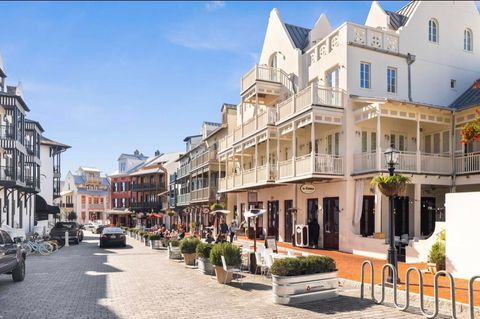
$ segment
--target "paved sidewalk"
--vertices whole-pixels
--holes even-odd
[[[128,248],[110,249],[101,249],[97,247],[98,237],[86,236],[85,241],[79,245],[65,248],[50,256],[32,256],[27,259],[27,276],[24,282],[14,284],[8,276],[0,276],[0,318],[16,319],[59,318],[91,319],[118,318],[140,319],[155,318],[210,318],[214,319],[253,318],[424,318],[416,314],[405,313],[389,307],[373,304],[368,301],[361,301],[358,297],[358,289],[340,289],[340,297],[326,301],[301,305],[295,307],[274,305],[271,300],[271,281],[260,276],[247,275],[243,287],[237,283],[227,286],[218,284],[214,278],[201,274],[197,269],[187,269],[184,264],[167,259],[165,251],[154,251],[135,240],[128,238]]]
[[[318,249],[294,247],[290,244],[286,243],[276,243],[281,251],[294,250],[298,255],[302,252],[307,252],[311,254],[316,254],[330,256],[335,260],[339,271],[339,277],[360,282],[360,271],[362,262],[369,259],[374,264],[375,282],[378,285],[381,281],[381,267],[387,262],[384,260],[374,259],[342,252]],[[468,304],[468,280],[455,278],[456,296],[456,301],[460,303]],[[439,294],[440,298],[450,300],[450,286],[448,277],[441,276],[439,279]],[[427,269],[426,264],[408,264],[400,262],[398,264],[399,276],[401,283],[405,283],[405,275],[408,268],[413,267],[417,267],[420,269]],[[433,285],[434,277],[431,273],[424,273],[424,294],[433,297],[434,293]],[[414,273],[410,274],[411,292],[419,293],[418,280],[418,276]],[[475,305],[480,306],[480,281],[474,282],[474,297]],[[239,235],[238,242],[243,243],[250,243],[253,247],[253,241],[249,240],[245,237]],[[370,272],[366,270],[366,282],[370,283]],[[264,240],[258,240],[256,245],[263,245]],[[400,284],[400,289],[404,290],[404,285]],[[480,264],[479,266],[479,275],[480,273]]]

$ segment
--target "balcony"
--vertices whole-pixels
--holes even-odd
[[[53,169],[53,174],[54,178],[59,178],[61,177],[61,173],[60,166],[56,165],[55,165]]]
[[[281,122],[303,112],[308,109],[310,109],[314,106],[323,106],[339,108],[344,108],[344,90],[337,88],[324,87],[316,85],[311,85],[299,92],[299,93],[290,97],[277,105],[277,123]]]
[[[334,175],[343,176],[344,172],[343,165],[343,158],[340,156],[325,154],[315,154],[312,159],[312,153],[307,155],[301,156],[285,161],[279,162],[278,169],[278,180],[280,181],[299,178],[312,177],[316,175]]]
[[[186,164],[186,165],[179,168],[178,167],[177,174],[177,179],[183,178],[184,177],[190,174],[191,168],[191,163]]]
[[[455,166],[456,172],[457,174],[461,174],[480,173],[480,153],[469,153],[455,157]]]
[[[250,103],[258,103],[266,105],[274,105],[283,96],[288,95],[293,92],[293,87],[292,82],[287,73],[281,69],[260,65],[256,65],[241,78],[241,94],[243,98],[243,101]]]
[[[193,170],[208,164],[210,160],[216,160],[217,153],[215,151],[209,150],[200,154],[191,160],[191,170]]]
[[[134,202],[132,203],[131,204],[131,209],[144,210],[149,210],[149,211],[153,209],[160,210],[162,209],[162,203],[160,202]]]
[[[101,182],[101,178],[96,176],[85,176],[85,183],[88,184],[100,184]]]
[[[74,206],[74,204],[72,203],[62,203],[60,206],[60,207],[65,208],[73,208]]]
[[[255,186],[259,186],[274,182],[276,178],[277,174],[276,170],[274,165],[264,165],[258,167],[241,172],[230,175],[220,179],[218,191],[222,192],[236,189],[240,189]]]
[[[105,205],[102,203],[96,203],[98,204],[92,203],[94,204],[88,204],[88,210],[103,211],[105,209]],[[83,204],[82,207],[83,209]]]
[[[134,192],[141,191],[162,191],[166,190],[165,187],[166,186],[162,184],[152,183],[142,183],[140,184],[132,184],[131,189],[131,191],[136,191]]]
[[[0,181],[7,181],[11,182],[15,181],[14,167],[12,166],[0,166]]]
[[[0,125],[0,139],[14,139],[15,137],[15,127],[12,125]]]
[[[192,190],[191,192],[191,196],[190,201],[193,202],[200,202],[214,200],[216,195],[217,191],[216,187],[204,187],[206,188],[201,188],[196,190]]]
[[[413,152],[401,152],[399,156],[399,161],[395,171],[408,173],[431,174],[437,174],[448,175],[452,174],[452,160],[450,155],[440,154],[419,153]],[[380,166],[378,163],[377,152],[366,152],[364,153],[354,155],[354,162],[353,173],[356,174],[372,172],[386,170],[387,168],[383,154],[380,154]]]
[[[191,195],[190,193],[186,193],[184,194],[179,194],[177,197],[177,206],[184,206],[189,205],[190,201]]]

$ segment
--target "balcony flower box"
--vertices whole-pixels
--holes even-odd
[[[307,257],[288,258],[276,260],[271,268],[273,288],[272,290],[274,303],[287,305],[317,301],[337,296],[338,282],[338,276],[335,263],[330,257],[322,256],[309,256]]]

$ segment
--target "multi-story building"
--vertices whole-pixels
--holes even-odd
[[[104,224],[109,224],[107,211],[110,207],[110,200],[109,181],[107,177],[101,176],[101,171],[95,168],[85,167],[79,167],[74,175],[69,171],[66,176],[62,192],[62,209],[64,219],[68,218],[68,214],[72,212],[76,213],[78,222],[82,224],[92,221]]]
[[[23,98],[22,87],[20,83],[16,86],[6,86],[4,67],[0,56],[0,187],[0,226],[9,229],[15,228],[27,233],[33,231],[35,210],[35,194],[40,192],[40,140],[43,129],[38,122],[27,120],[26,115],[29,109]]]
[[[425,260],[431,245],[431,235],[445,218],[444,209],[445,194],[453,190],[460,191],[480,189],[478,141],[464,147],[460,142],[459,131],[464,122],[475,118],[475,108],[479,104],[476,91],[480,85],[472,85],[480,76],[479,49],[473,46],[480,38],[480,17],[474,2],[411,2],[396,12],[384,11],[374,0],[364,25],[346,22],[334,29],[323,13],[311,29],[284,23],[277,9],[271,11],[259,63],[241,77],[240,103],[237,107],[237,123],[227,128],[228,134],[221,142],[218,150],[220,163],[226,167],[226,176],[219,179],[220,192],[236,195],[236,205],[241,212],[250,207],[264,208],[268,212],[258,222],[263,236],[276,236],[279,240],[291,242],[295,224],[307,224],[307,220],[315,220],[320,224],[319,247],[385,258],[386,250],[384,237],[388,238],[388,199],[369,184],[372,176],[387,172],[383,152],[392,144],[401,152],[397,171],[409,175],[412,180],[404,196],[395,199],[395,235],[409,242],[405,253],[407,261]]]
[[[109,213],[111,223],[115,225],[119,224],[122,225],[131,225],[132,221],[130,217],[131,213],[129,209],[132,196],[131,185],[132,187],[132,177],[130,174],[134,172],[144,164],[148,158],[137,150],[135,150],[133,154],[121,154],[117,161],[118,163],[118,169],[110,175],[110,188],[111,206],[112,210]]]
[[[131,179],[131,197],[129,209],[136,214],[138,220],[140,215],[143,219],[145,224],[166,224],[170,227],[168,218],[164,218],[164,214],[169,206],[169,173],[177,171],[178,165],[177,159],[181,156],[181,152],[173,152],[164,154],[158,151],[156,151],[153,157],[149,158],[138,168],[134,172],[130,173]]]
[[[35,221],[48,220],[48,215],[53,215],[51,221],[56,218],[60,218],[59,214],[60,212],[58,205],[65,207],[67,204],[62,203],[57,200],[60,196],[61,168],[61,153],[70,148],[68,145],[54,141],[43,136],[42,135],[40,145],[40,157],[41,161],[40,172],[40,191],[36,196]],[[72,206],[73,208],[73,204],[68,204]]]

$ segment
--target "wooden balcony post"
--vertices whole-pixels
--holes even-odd
[[[416,122],[416,172],[421,172],[422,170],[421,166],[420,141],[420,123],[419,114],[416,114],[417,119]]]
[[[270,140],[267,135],[266,150],[266,156],[267,160],[266,173],[267,180],[270,180]]]
[[[258,163],[258,144],[257,137],[255,137],[255,149],[254,162],[255,178],[254,179],[256,184],[258,181],[257,171]]]
[[[292,138],[292,163],[293,167],[292,168],[292,172],[293,176],[296,176],[296,126],[295,122],[291,125],[293,125]]]
[[[312,149],[311,150],[311,172],[314,173],[316,172],[316,168],[315,165],[316,161],[315,138],[315,128],[314,115],[312,114],[311,133],[311,145]]]
[[[240,166],[241,182],[242,185],[244,185],[244,173],[243,175],[244,167],[244,156],[243,151],[244,153],[244,146],[242,142],[241,149]]]
[[[380,105],[376,103],[377,109],[376,133],[376,163],[377,171],[380,171],[382,168],[382,164],[381,166],[382,161],[381,146],[381,114]]]
[[[258,130],[258,93],[256,93],[255,96],[255,105],[254,110],[255,126],[255,131]],[[268,114],[267,115],[268,117]]]

